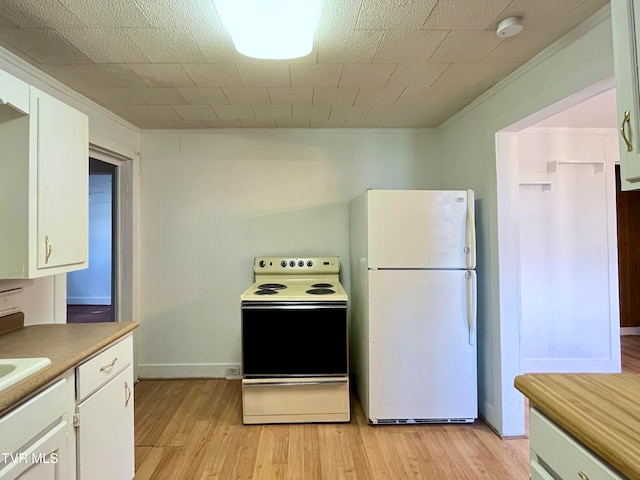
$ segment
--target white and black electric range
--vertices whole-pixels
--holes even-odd
[[[243,401],[243,423],[248,424],[273,423],[342,422],[350,421],[347,316],[347,294],[339,281],[340,257],[301,258],[283,257],[255,257],[254,262],[255,281],[241,296],[243,377],[242,383]]]

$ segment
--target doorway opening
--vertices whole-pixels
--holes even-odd
[[[72,272],[67,275],[67,323],[85,323],[112,322],[116,320],[117,296],[116,262],[117,258],[117,235],[116,228],[118,224],[117,211],[117,166],[94,158],[89,158],[89,269]]]

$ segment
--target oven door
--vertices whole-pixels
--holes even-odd
[[[347,375],[348,370],[347,303],[324,303],[276,302],[254,303],[244,302],[242,306],[242,339],[243,373],[246,377],[300,376],[323,375]]]

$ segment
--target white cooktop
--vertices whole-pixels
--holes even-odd
[[[241,301],[280,302],[346,302],[348,298],[346,292],[339,281],[340,257],[307,257],[303,258],[285,257],[255,257],[254,262],[255,281],[241,296]],[[326,288],[336,293],[326,294],[318,294],[308,293],[308,290]],[[282,284],[287,288],[275,288],[268,284]],[[332,287],[312,286],[317,284],[330,284]],[[266,289],[268,294],[262,294]],[[267,285],[260,289],[261,285]]]

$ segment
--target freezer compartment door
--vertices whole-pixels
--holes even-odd
[[[390,419],[424,421],[459,421],[477,418],[477,362],[475,312],[476,281],[474,271],[385,270],[369,272],[369,421],[382,423]]]
[[[475,232],[473,191],[387,190],[372,190],[367,192],[367,211],[369,268],[452,268],[475,269]]]

